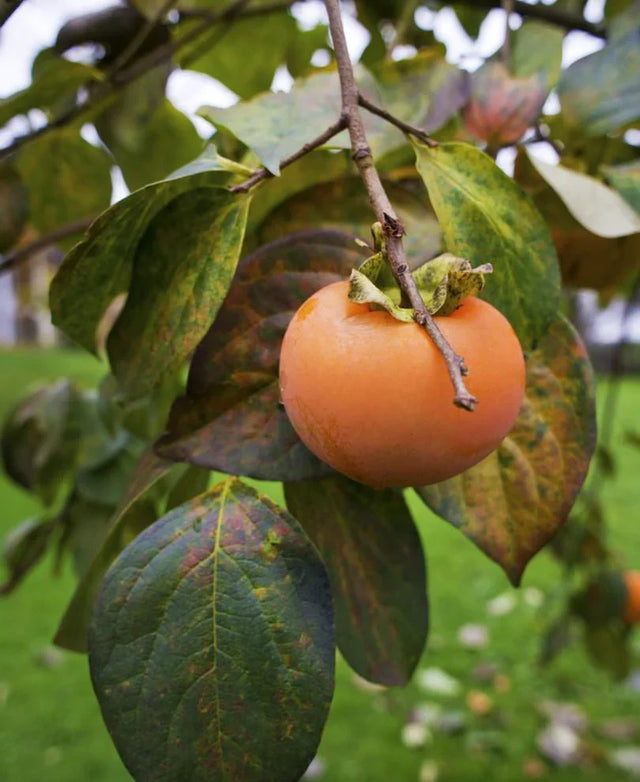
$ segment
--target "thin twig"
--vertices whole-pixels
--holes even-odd
[[[419,0],[407,0],[402,7],[398,18],[396,22],[393,37],[387,49],[387,56],[390,57],[396,47],[403,43],[405,36],[413,21],[415,12],[419,4]]]
[[[281,169],[286,167],[318,147],[325,143],[347,127],[347,119],[342,115],[339,120],[330,126],[321,134],[281,161],[279,166]],[[269,170],[263,167],[254,172],[248,179],[241,183],[228,188],[231,192],[236,193],[246,192],[262,180],[275,176]]]
[[[540,3],[531,4],[522,0],[513,0],[513,11],[524,18],[531,18],[549,22],[570,31],[579,30],[599,38],[607,39],[607,26],[601,23],[592,23],[585,20],[582,16]],[[477,8],[500,8],[503,0],[462,0],[463,4]]]
[[[424,131],[401,120],[388,112],[384,109],[372,103],[360,93],[358,95],[358,102],[360,106],[372,114],[376,115],[384,119],[391,124],[397,127],[406,134],[412,135],[420,140],[426,145],[433,148],[439,146],[438,142],[434,140]]]
[[[0,5],[0,28],[21,4],[22,4],[23,0],[4,0]]]
[[[511,59],[511,38],[510,17],[513,11],[514,5],[514,0],[501,0],[501,6],[505,13],[505,27],[504,38],[501,49],[501,59],[503,64],[508,68],[510,67]]]
[[[370,202],[378,220],[383,226],[386,238],[386,247],[391,269],[402,291],[403,299],[415,309],[415,322],[423,326],[443,356],[455,390],[454,405],[470,411],[474,410],[478,400],[466,389],[463,378],[467,373],[463,358],[455,353],[428,312],[407,263],[402,240],[404,228],[396,216],[383,187],[372,157],[359,110],[359,93],[348,52],[338,0],[325,0],[340,80],[343,112],[349,131],[353,156],[368,193]]]
[[[97,217],[95,214],[93,217],[83,218],[63,226],[44,235],[4,256],[0,255],[0,275],[13,270],[22,263],[29,259],[32,255],[45,248],[55,244],[62,239],[78,234],[83,233]]]
[[[268,14],[289,9],[294,3],[298,2],[303,3],[308,0],[280,0],[282,1],[248,8],[242,14],[243,18]],[[180,9],[179,13],[181,21],[188,19],[198,19],[218,21],[218,14],[214,11],[203,9]]]
[[[125,48],[113,62],[107,74],[108,81],[119,71],[129,64],[144,44],[156,25],[161,21],[172,8],[178,0],[165,0],[165,2],[152,16],[148,18]]]
[[[102,103],[109,101],[117,92],[156,66],[168,59],[185,46],[195,40],[208,30],[210,26],[218,22],[232,19],[239,15],[241,10],[248,0],[235,0],[225,9],[208,17],[183,36],[160,46],[139,59],[127,68],[115,74],[108,85],[99,85],[87,101],[76,105],[46,125],[20,137],[15,138],[11,144],[0,151],[0,160],[7,157],[25,144],[58,128],[65,126],[98,109]]]

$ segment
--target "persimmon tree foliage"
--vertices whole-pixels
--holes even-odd
[[[350,277],[352,297],[434,341],[449,382],[420,389],[428,417],[432,393],[456,408],[463,428],[499,388],[474,395],[473,359],[444,337],[432,316],[446,318],[446,299],[461,287],[490,303],[509,321],[520,342],[526,366],[524,399],[513,428],[486,459],[447,480],[413,489],[437,515],[456,527],[518,584],[528,561],[561,530],[586,530],[580,523],[566,525],[596,445],[592,371],[580,338],[563,313],[562,284],[616,290],[638,266],[640,159],[626,132],[640,120],[638,5],[608,2],[602,24],[588,23],[578,5],[508,3],[513,24],[500,51],[473,74],[447,62],[445,47],[420,25],[421,2],[357,2],[350,8],[371,37],[359,63],[349,63],[337,0],[326,0],[328,22],[303,30],[289,3],[258,0],[132,0],[64,24],[53,47],[37,54],[30,87],[0,101],[0,124],[39,108],[47,123],[8,145],[0,163],[0,270],[14,269],[42,246],[58,243],[67,253],[51,284],[52,321],[74,342],[109,363],[101,387],[87,392],[64,380],[41,389],[17,404],[3,430],[2,451],[6,474],[42,500],[43,515],[15,529],[5,549],[8,594],[51,547],[73,559],[79,583],[55,636],[60,646],[89,654],[92,682],[113,741],[130,773],[138,780],[297,780],[314,755],[331,702],[336,646],[358,674],[387,686],[407,683],[425,646],[429,623],[424,551],[403,493],[396,488],[373,489],[335,472],[302,444],[279,399],[278,364],[283,335],[295,311],[319,288]],[[165,96],[167,79],[175,67],[213,75],[241,99],[228,109],[204,105],[198,113],[212,125],[206,141]],[[562,40],[574,28],[605,39],[604,48],[561,70]],[[394,392],[377,417],[402,421],[411,370],[384,381]],[[573,567],[608,561],[603,549],[569,546],[566,534],[555,550]],[[462,24],[473,38],[492,3],[454,6]],[[110,207],[112,166],[118,166],[132,193]],[[281,482],[283,500],[277,505],[248,479]],[[268,91],[280,66],[295,78],[290,93]],[[494,162],[500,149],[516,145],[513,178]],[[533,141],[555,148],[560,163],[546,164],[528,149]],[[91,63],[69,59],[73,46],[95,44]],[[560,98],[560,113],[543,113],[551,90]],[[80,129],[93,124],[102,144],[88,143]],[[422,429],[436,432],[442,422],[433,413]],[[0,11],[3,23],[19,5],[15,1]]]

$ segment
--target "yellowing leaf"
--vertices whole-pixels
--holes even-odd
[[[476,466],[447,481],[417,489],[418,493],[435,512],[458,528],[486,554],[500,564],[514,584],[518,584],[527,563],[540,548],[551,539],[566,519],[585,477],[595,444],[595,417],[593,379],[587,355],[578,335],[568,321],[563,319],[555,322],[540,341],[538,347],[526,356],[527,374],[526,396],[519,416],[512,430],[497,449]]]
[[[628,203],[614,190],[594,178],[559,165],[552,165],[538,159],[527,150],[528,157],[537,171],[559,196],[575,219],[592,233],[603,238],[616,238],[640,232],[640,217]]]

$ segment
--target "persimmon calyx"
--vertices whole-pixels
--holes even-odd
[[[412,273],[428,312],[432,315],[448,315],[454,312],[464,298],[478,294],[484,286],[486,274],[493,272],[492,265],[488,263],[473,268],[468,260],[457,257],[450,253],[445,253],[416,268]],[[364,261],[358,269],[353,269],[350,278],[349,299],[357,303],[366,303],[377,309],[384,309],[401,322],[413,322],[416,310],[400,306],[401,292],[394,278],[382,248]]]

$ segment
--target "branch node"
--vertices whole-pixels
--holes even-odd
[[[352,157],[355,162],[362,161],[366,159],[371,157],[371,150],[368,146],[360,147],[353,152]]]
[[[385,234],[397,239],[401,239],[406,232],[402,223],[396,218],[386,212],[383,212]],[[398,266],[398,271],[401,271]]]

